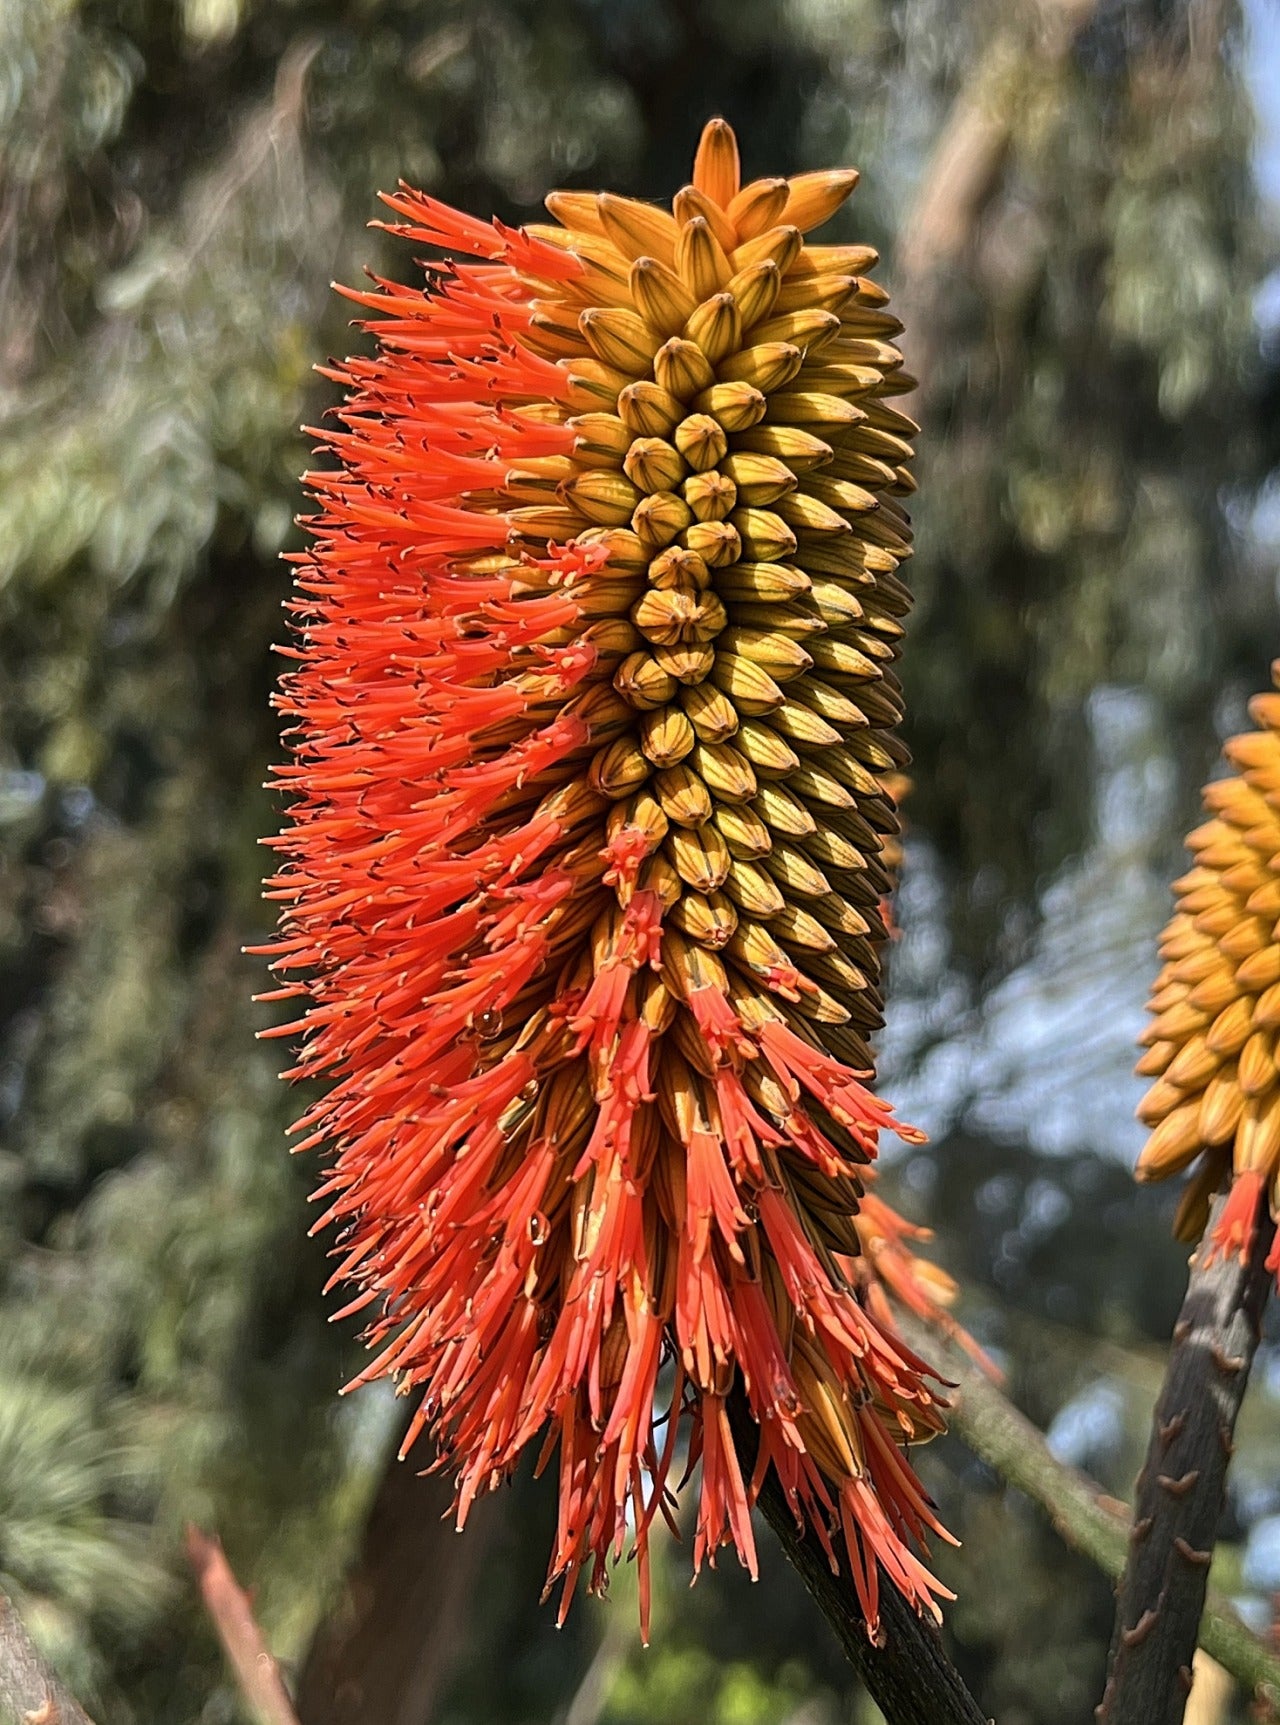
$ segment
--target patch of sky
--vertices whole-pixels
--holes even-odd
[[[1245,1552],[1242,1574],[1246,1586],[1268,1593],[1280,1592],[1280,1513],[1264,1517],[1254,1525],[1250,1533]]]
[[[1114,1452],[1123,1440],[1125,1428],[1125,1397],[1118,1385],[1104,1379],[1090,1386],[1065,1404],[1055,1416],[1046,1433],[1046,1442],[1055,1458],[1066,1465],[1082,1468],[1096,1467],[1099,1458]]]
[[[1059,1156],[1091,1148],[1131,1162],[1143,1139],[1132,1113],[1144,1087],[1131,1073],[1146,995],[1152,981],[1156,936],[1169,912],[1169,860],[1162,847],[1175,780],[1152,701],[1139,689],[1111,686],[1096,690],[1087,709],[1095,765],[1093,838],[1086,851],[1042,887],[1040,924],[1028,956],[978,1002],[951,966],[937,859],[926,844],[909,845],[899,917],[904,933],[895,953],[881,1068],[885,1095],[892,1096],[900,1116],[937,1137],[962,1126]]]

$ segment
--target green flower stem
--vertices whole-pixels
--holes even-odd
[[[1058,1536],[1118,1582],[1129,1558],[1130,1509],[1104,1492],[1093,1480],[1054,1457],[1042,1433],[959,1350],[900,1309],[896,1314],[903,1339],[957,1386],[950,1392],[949,1426],[967,1447],[1005,1480],[1044,1508]],[[1280,1718],[1280,1655],[1250,1630],[1228,1600],[1209,1588],[1200,1627],[1198,1644],[1259,1702]]]

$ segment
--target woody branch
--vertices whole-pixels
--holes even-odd
[[[11,1600],[0,1591],[0,1725],[94,1725],[92,1721],[35,1647]]]
[[[1127,1563],[1120,1584],[1108,1684],[1097,1716],[1103,1725],[1180,1725],[1191,1685],[1193,1659],[1222,1508],[1236,1422],[1259,1338],[1261,1318],[1272,1278],[1265,1262],[1275,1230],[1269,1220],[1255,1230],[1250,1250],[1213,1259],[1203,1245],[1192,1262],[1187,1293],[1175,1328],[1162,1389],[1156,1404],[1149,1447],[1138,1485]],[[1210,1240],[1227,1199],[1218,1197],[1206,1239]]]

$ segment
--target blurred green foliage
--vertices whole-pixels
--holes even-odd
[[[238,1706],[180,1560],[185,1520],[218,1528],[278,1650],[298,1662],[352,1555],[394,1415],[377,1394],[338,1404],[355,1342],[325,1323],[323,1246],[306,1240],[309,1168],[290,1163],[282,1132],[295,1108],[248,997],[262,974],[239,950],[266,935],[256,840],[276,819],[260,784],[278,745],[267,701],[307,439],[297,430],[331,401],[309,367],[354,342],[328,278],[411,271],[411,259],[364,225],[398,175],[473,209],[526,220],[551,184],[600,184],[660,197],[683,182],[701,120],[726,112],[758,173],[856,160],[865,177],[844,229],[882,245],[924,380],[917,616],[905,668],[917,765],[911,816],[920,913],[901,954],[901,996],[920,1024],[905,1061],[918,1074],[961,1024],[994,1023],[999,984],[1032,966],[1020,1014],[1053,1015],[1041,944],[1068,881],[1068,935],[1105,888],[1127,934],[1147,943],[1216,742],[1280,645],[1272,556],[1247,531],[1276,460],[1276,353],[1259,342],[1251,297],[1270,260],[1252,178],[1242,22],[1234,4],[1141,0],[1010,8],[991,0],[76,0],[3,0],[0,35],[0,1582],[106,1725],[233,1721]],[[1123,1167],[1082,1153],[1046,1166],[1029,1115],[994,1128],[972,1120],[895,1171],[904,1205],[939,1227],[939,1252],[970,1289],[965,1315],[1007,1354],[1014,1394],[1047,1426],[1106,1383],[1121,1411],[1078,1458],[1125,1491],[1182,1273],[1162,1197],[1133,1193]],[[536,1600],[548,1533],[546,1495],[523,1483],[508,1497],[503,1534],[473,1588],[441,1719],[778,1725],[870,1718],[798,1584],[767,1545],[761,1586],[726,1571],[683,1593],[683,1554],[663,1555],[654,1647],[635,1647],[624,1571],[611,1606],[580,1603],[561,1638]],[[1061,1548],[1040,1517],[947,1443],[924,1466],[965,1549],[946,1559],[957,1659],[1003,1725],[1069,1725],[1095,1699],[1109,1628],[1109,1589]],[[973,160],[959,244],[924,223],[938,142],[966,111],[996,149]],[[1116,689],[1142,702],[1141,754],[1110,764],[1096,703]],[[1245,1448],[1257,1474],[1275,1454],[1274,1420],[1257,1418]],[[1100,852],[1119,796],[1128,836]],[[1079,1054],[1065,1031],[1049,1057],[1062,1070]],[[1089,962],[1114,971],[1118,948],[1097,941]],[[1115,1046],[1136,1026],[1105,1020]]]

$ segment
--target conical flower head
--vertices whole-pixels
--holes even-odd
[[[1277,1037],[1280,1033],[1280,693],[1265,693],[1251,700],[1249,712],[1257,728],[1228,740],[1223,751],[1231,773],[1206,785],[1202,799],[1210,818],[1187,838],[1195,866],[1175,883],[1177,910],[1161,936],[1162,966],[1149,1007],[1155,1016],[1142,1038],[1146,1051],[1136,1070],[1155,1081],[1138,1110],[1139,1118],[1153,1129],[1138,1163],[1139,1179],[1159,1179],[1197,1164],[1174,1223],[1178,1238],[1195,1241],[1206,1226],[1212,1196],[1230,1176],[1233,1188],[1211,1246],[1247,1255],[1264,1192],[1274,1215],[1280,1213],[1280,1071],[1277,1067]],[[1273,680],[1280,689],[1279,659],[1272,667]]]
[[[694,1565],[731,1540],[754,1568],[749,1505],[771,1466],[800,1514],[846,1545],[870,1625],[877,1621],[877,1566],[919,1607],[940,1590],[909,1547],[934,1520],[901,1450],[941,1425],[922,1366],[856,1297],[858,1176],[890,1111],[863,1087],[879,1012],[881,844],[896,822],[882,779],[906,759],[889,730],[901,708],[892,666],[903,627],[910,421],[885,399],[906,386],[869,247],[804,244],[855,185],[851,172],[740,183],[734,134],[712,121],[672,212],[608,195],[553,194],[555,224],[511,231],[405,189],[387,199],[406,238],[481,261],[430,265],[426,291],[383,282],[350,297],[373,311],[376,353],[332,371],[349,393],[323,443],[337,465],[307,477],[320,509],[299,568],[292,669],[279,696],[294,748],[278,779],[293,801],[273,893],[283,904],[279,994],[309,996],[298,1076],[330,1080],[300,1124],[304,1143],[334,1147],[321,1225],[338,1229],[339,1267],[380,1351],[364,1377],[392,1376],[457,1471],[459,1516],[536,1441],[559,1460],[560,1516],[550,1576],[600,1584],[631,1523],[641,1567],[676,1456],[700,1467]],[[735,1393],[759,1423],[758,1462],[745,1473],[728,1423]]]

